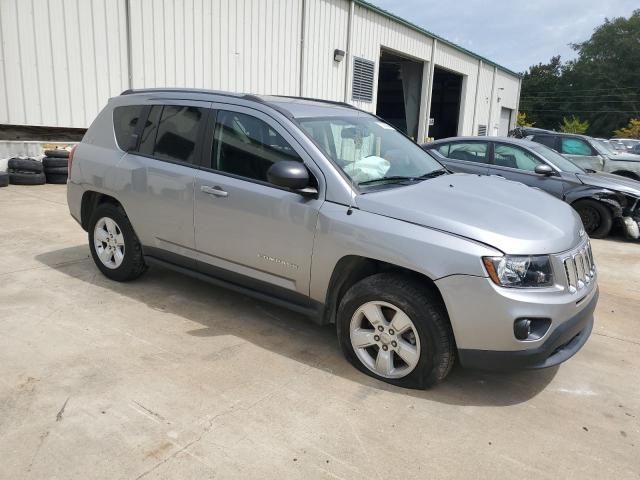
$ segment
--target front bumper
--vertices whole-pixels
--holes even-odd
[[[590,336],[594,321],[593,313],[598,299],[598,292],[597,288],[587,306],[573,317],[567,320],[556,328],[541,345],[532,349],[508,351],[495,351],[471,349],[460,349],[458,353],[461,364],[466,367],[487,370],[512,370],[530,368],[530,369],[545,368],[557,365],[567,360],[580,350]]]

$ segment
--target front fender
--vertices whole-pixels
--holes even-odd
[[[611,208],[615,218],[622,215],[627,203],[625,195],[605,188],[583,185],[567,191],[564,196],[565,202],[572,204],[583,199],[589,199],[599,201],[606,204]]]

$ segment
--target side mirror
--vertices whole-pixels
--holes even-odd
[[[303,190],[309,187],[310,179],[308,170],[303,163],[295,161],[281,161],[273,164],[267,171],[267,178],[269,182],[277,186],[294,190]]]
[[[541,175],[548,176],[553,175],[554,171],[549,165],[544,164],[540,164],[535,167],[535,173]]]

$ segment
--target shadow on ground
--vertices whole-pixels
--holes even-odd
[[[537,395],[551,382],[557,372],[557,368],[509,373],[490,373],[469,370],[456,366],[445,382],[428,391],[407,390],[392,386],[366,376],[355,369],[343,357],[336,342],[334,326],[317,326],[301,315],[268,304],[161,268],[151,268],[141,279],[128,283],[114,282],[101,275],[90,257],[88,246],[83,245],[52,251],[36,256],[38,261],[65,274],[143,303],[160,312],[174,314],[203,326],[187,333],[199,337],[230,335],[240,338],[257,346],[368,387],[430,401],[469,406],[503,406],[521,403]],[[153,321],[153,315],[143,321]]]

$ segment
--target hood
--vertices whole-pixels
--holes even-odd
[[[614,191],[626,193],[640,198],[640,181],[617,175],[601,172],[596,172],[594,173],[580,173],[575,175],[586,185],[609,189]]]
[[[390,217],[458,235],[487,244],[509,254],[544,254],[565,251],[575,246],[580,240],[579,231],[583,229],[580,218],[569,205],[540,190],[497,177],[466,174],[452,174],[429,179],[415,184],[359,195],[355,201],[361,210]]]
[[[629,153],[619,153],[617,154],[610,154],[609,153],[608,158],[613,161],[629,161],[640,162],[640,155]]]

